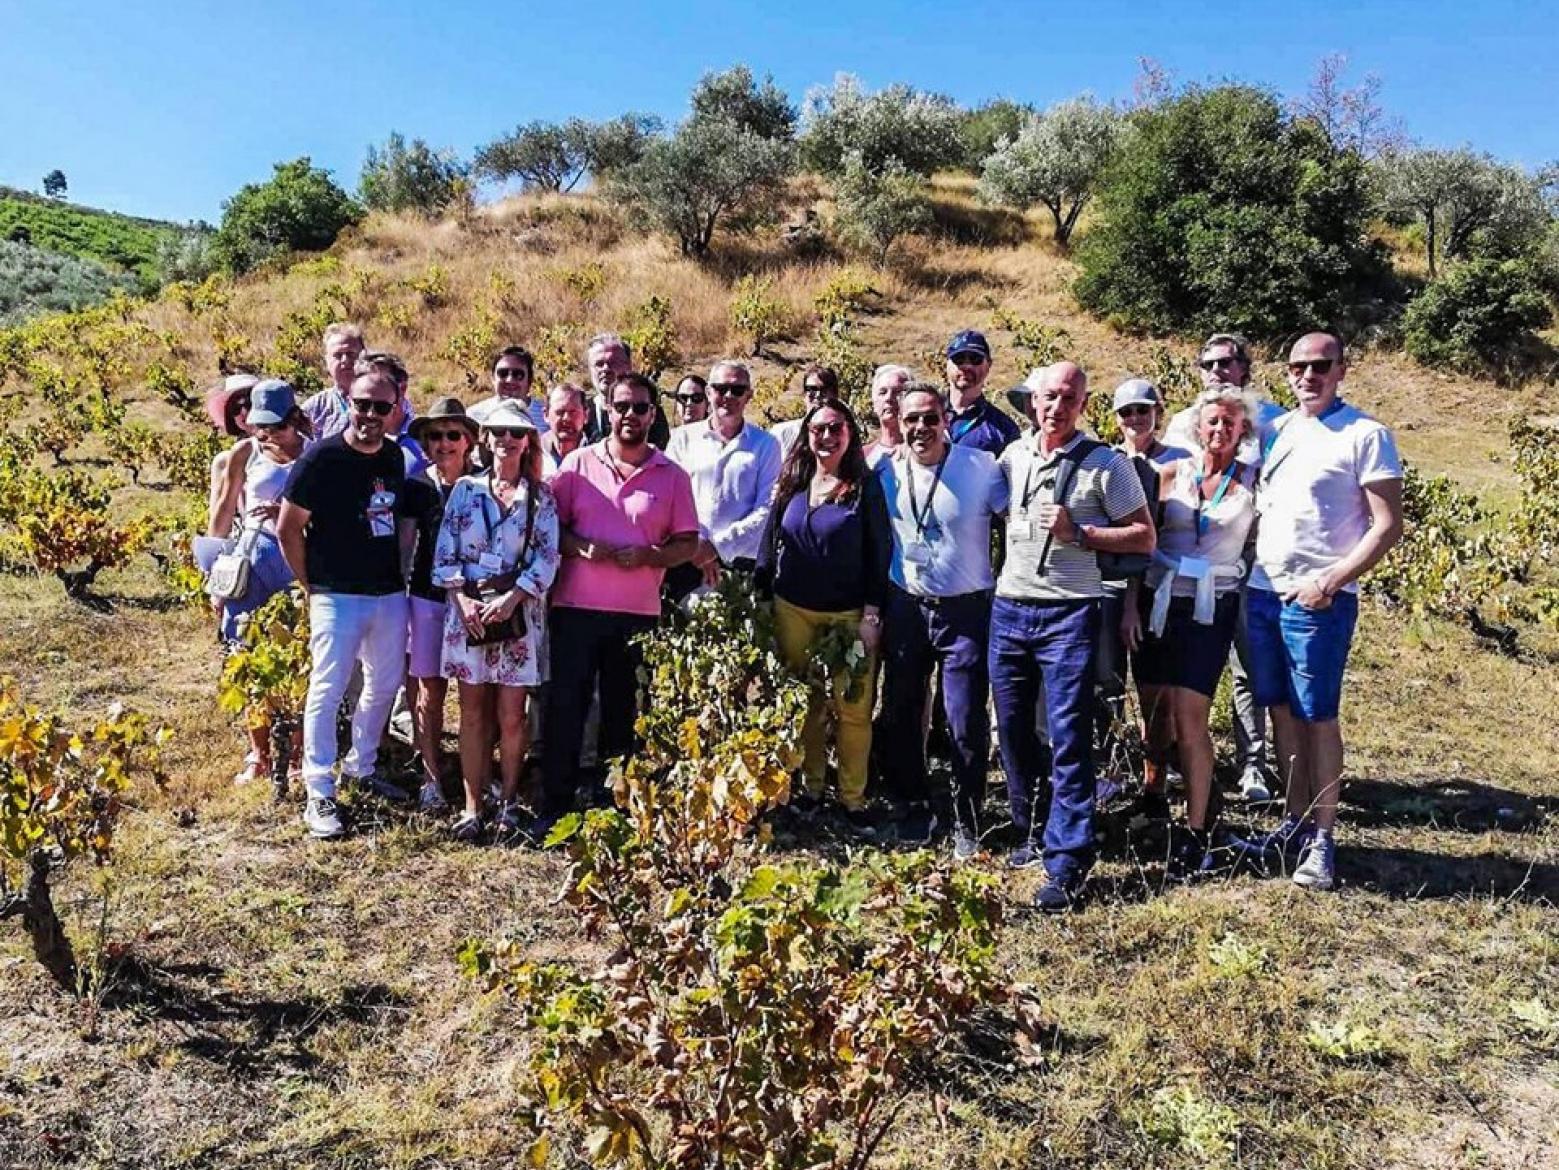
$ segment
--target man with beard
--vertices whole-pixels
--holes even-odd
[[[1016,423],[985,397],[984,390],[992,369],[991,349],[984,335],[976,330],[964,330],[954,336],[946,348],[946,374],[950,412],[947,424],[948,440],[954,444],[974,446],[998,458],[1007,446],[1019,437],[1020,431]]]

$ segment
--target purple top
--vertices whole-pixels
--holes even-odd
[[[812,508],[805,491],[794,494],[782,508],[773,509],[759,554],[757,572],[760,585],[771,586],[774,595],[798,607],[822,613],[837,613],[859,609],[866,605],[883,606],[893,543],[882,488],[874,475],[865,475],[856,499],[845,503],[824,503]]]

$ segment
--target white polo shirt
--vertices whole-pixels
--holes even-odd
[[[781,449],[773,436],[748,420],[730,441],[722,438],[709,419],[678,426],[672,431],[665,454],[690,475],[701,530],[726,565],[739,558],[757,559],[773,493],[781,471]]]

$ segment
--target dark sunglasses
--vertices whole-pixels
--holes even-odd
[[[908,425],[920,425],[933,426],[940,425],[943,420],[941,414],[934,412],[920,412],[902,415],[901,422]]]
[[[1116,412],[1118,416],[1125,417],[1133,417],[1141,415],[1150,415],[1154,408],[1146,404],[1130,404],[1120,408]]]
[[[530,428],[504,427],[486,427],[490,436],[496,438],[516,439],[531,433]]]
[[[728,382],[726,383],[711,383],[708,388],[713,393],[724,396],[742,396],[749,392],[751,388],[748,384]]]
[[[1230,367],[1239,363],[1238,357],[1220,357],[1200,360],[1198,364],[1201,369],[1208,371]]]
[[[500,381],[513,380],[529,380],[531,376],[529,372],[523,368],[509,367],[496,368],[494,374],[495,378]]]
[[[618,416],[625,416],[631,413],[636,416],[643,416],[649,413],[651,409],[651,403],[644,401],[615,401],[610,404],[612,409]]]
[[[1320,375],[1328,374],[1335,364],[1334,359],[1313,359],[1306,361],[1290,361],[1287,368],[1290,374],[1301,377],[1308,370]]]
[[[824,421],[810,424],[808,428],[810,434],[814,437],[823,437],[844,434],[847,425],[842,421]]]
[[[804,394],[811,396],[821,396],[825,395],[829,392],[827,387],[820,385],[811,384],[803,386]]]
[[[387,417],[395,407],[395,403],[382,400],[355,398],[351,400],[353,407],[359,414],[372,414],[382,417]]]
[[[467,432],[459,428],[448,430],[429,430],[424,433],[428,442],[449,441],[456,441],[467,436]]]
[[[951,360],[956,366],[965,367],[982,365],[989,359],[975,352],[964,352],[952,356]]]
[[[677,397],[678,401],[684,405],[701,405],[707,402],[707,397],[704,393],[678,394]]]

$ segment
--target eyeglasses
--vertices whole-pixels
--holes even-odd
[[[693,393],[689,394],[681,394],[677,395],[678,402],[685,406],[690,405],[704,405],[707,401],[707,396],[703,393]]]
[[[380,417],[387,417],[395,407],[395,403],[383,400],[373,399],[353,398],[352,403],[353,407],[357,413],[366,415],[371,413]]]
[[[807,427],[811,436],[817,438],[844,434],[847,425],[842,421],[814,422]]]
[[[810,396],[821,396],[825,395],[829,392],[827,387],[815,384],[808,384],[803,387],[804,394]]]
[[[984,365],[987,360],[986,356],[974,352],[963,352],[952,356],[950,360],[959,367],[967,367]]]
[[[1151,405],[1143,404],[1129,404],[1119,408],[1116,412],[1119,417],[1135,417],[1145,415],[1151,415],[1154,409]]]
[[[651,409],[651,403],[644,401],[615,401],[610,404],[613,411],[620,416],[625,416],[631,413],[636,416],[643,416],[649,413]]]
[[[522,367],[500,367],[494,370],[494,376],[498,381],[519,380],[529,380],[531,376],[529,372]]]
[[[500,427],[486,428],[489,435],[494,438],[517,439],[531,433],[531,428],[513,427]]]
[[[1198,364],[1201,369],[1206,371],[1219,370],[1239,364],[1240,358],[1229,356],[1209,358],[1199,360]]]
[[[723,396],[743,396],[751,390],[750,384],[729,382],[727,383],[711,383],[708,388],[713,393]]]
[[[425,437],[428,442],[455,441],[467,436],[467,432],[458,428],[448,430],[429,430],[425,432]]]
[[[1335,363],[1334,359],[1313,359],[1300,361],[1290,361],[1287,368],[1290,374],[1301,377],[1308,370],[1318,375],[1324,375],[1330,372]]]
[[[902,423],[908,425],[916,425],[935,426],[943,422],[941,414],[934,412],[919,412],[902,415],[901,419]]]

